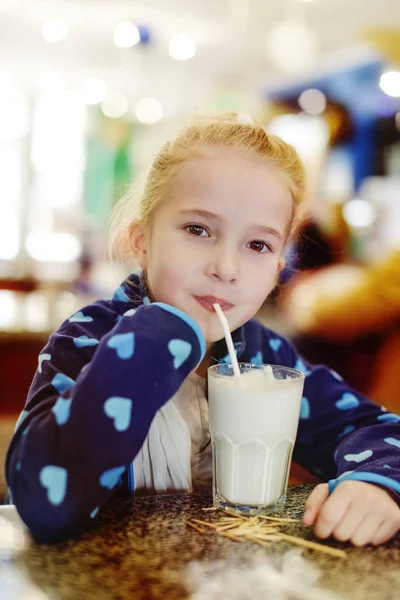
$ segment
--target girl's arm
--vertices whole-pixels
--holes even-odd
[[[330,481],[331,493],[341,481],[349,479],[372,483],[400,493],[400,417],[375,404],[347,385],[337,373],[322,365],[313,366],[297,354],[296,350],[288,340],[263,328],[261,347],[262,360],[266,363],[281,364],[302,370],[306,375],[298,430],[293,458],[302,466],[325,481]],[[256,354],[256,349],[252,347],[252,353]]]
[[[53,335],[39,357],[39,366],[31,387],[25,409],[20,418],[7,455],[6,474],[13,501],[23,519],[39,542],[54,542],[81,532],[88,526],[97,509],[111,497],[122,475],[141,447],[156,411],[176,393],[183,381],[202,359],[205,349],[204,337],[197,324],[184,313],[170,306],[156,303],[133,310],[121,319],[111,308],[110,304],[99,302],[74,315]]]

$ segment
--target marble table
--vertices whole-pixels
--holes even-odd
[[[113,499],[100,511],[93,528],[79,538],[53,545],[39,545],[31,541],[20,555],[10,563],[13,569],[40,589],[44,598],[109,600],[114,599],[149,599],[178,600],[190,597],[184,582],[185,569],[192,560],[204,565],[223,559],[225,564],[245,565],[256,556],[267,557],[278,565],[283,556],[296,547],[284,542],[274,542],[267,550],[247,541],[240,544],[212,533],[203,535],[187,526],[187,522],[194,518],[212,520],[212,514],[202,510],[211,506],[211,493],[198,494],[159,496],[130,499]],[[329,540],[329,545],[346,551],[347,559],[338,558],[310,550],[303,550],[303,557],[320,570],[319,587],[326,592],[334,592],[343,600],[397,600],[400,596],[400,535],[385,545],[380,547],[355,548],[350,545]],[[313,485],[289,486],[285,516],[299,519],[302,515],[304,503]],[[306,539],[317,541],[311,530],[300,523],[289,524],[285,532]]]

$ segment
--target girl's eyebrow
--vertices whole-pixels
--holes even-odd
[[[220,220],[220,217],[216,214],[209,211],[204,210],[200,209],[191,209],[187,210],[181,210],[180,214],[187,216],[196,216],[200,217],[207,218],[214,221]],[[283,235],[279,232],[273,228],[261,225],[256,225],[250,226],[249,229],[268,235],[272,235],[276,237],[279,241],[283,241]]]
[[[211,219],[212,220],[218,220],[219,216],[214,213],[207,211],[199,209],[190,209],[188,210],[182,210],[181,209],[180,214],[190,216],[188,215],[198,216]]]
[[[279,241],[283,241],[283,239],[284,239],[282,234],[276,230],[270,227],[268,227],[261,225],[254,225],[254,230],[258,231],[267,235],[274,235]]]

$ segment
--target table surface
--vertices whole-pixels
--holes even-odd
[[[216,519],[215,513],[207,513],[203,509],[211,506],[211,493],[157,496],[111,500],[100,512],[93,529],[83,534],[80,538],[53,545],[39,545],[31,542],[14,563],[16,569],[47,594],[49,598],[81,600],[86,599],[106,600],[115,598],[179,600],[190,596],[183,582],[183,573],[191,561],[199,561],[204,565],[225,558],[225,563],[242,566],[260,555],[276,562],[278,569],[284,554],[296,547],[284,542],[273,542],[267,550],[247,541],[240,544],[210,532],[203,535],[187,526],[187,522],[194,518],[206,520]],[[307,549],[303,549],[303,557],[321,570],[318,585],[323,590],[337,593],[342,598],[348,600],[398,600],[400,592],[400,536],[379,547],[354,548],[350,545],[329,540],[328,545],[346,550],[347,558],[343,559]],[[301,518],[305,501],[313,485],[289,486],[285,517]],[[285,532],[306,539],[317,541],[311,530],[300,523],[287,525]]]

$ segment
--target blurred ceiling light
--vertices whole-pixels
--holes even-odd
[[[27,253],[35,260],[42,262],[55,262],[66,263],[74,261],[79,257],[81,250],[80,242],[77,237],[71,234],[40,231],[30,233],[27,237],[25,245]]]
[[[317,89],[311,88],[306,90],[299,96],[298,103],[301,108],[307,113],[313,115],[319,115],[323,113],[326,108],[327,104],[327,100],[325,94]]]
[[[361,199],[352,199],[345,203],[343,207],[343,217],[349,226],[355,228],[365,228],[370,226],[375,222],[377,214],[375,206],[369,201]]]
[[[37,84],[39,89],[43,92],[55,91],[59,90],[63,88],[65,83],[64,78],[61,72],[55,69],[45,69],[40,75]]]
[[[400,97],[400,72],[396,71],[389,71],[382,74],[380,80],[380,87],[384,93],[390,96],[395,97]]]
[[[6,68],[0,68],[0,89],[3,91],[11,88],[12,86],[12,77],[10,71]]]
[[[150,98],[143,98],[139,100],[136,106],[135,111],[136,117],[139,122],[146,124],[153,124],[161,120],[163,116],[163,108],[161,104],[158,100],[148,97]]]
[[[140,34],[139,30],[135,24],[130,22],[122,22],[117,25],[114,30],[113,38],[116,46],[122,48],[130,48],[136,45],[140,40]]]
[[[101,109],[104,115],[110,118],[115,119],[119,118],[123,116],[128,112],[129,106],[128,102],[126,98],[122,93],[116,92],[111,92],[106,95],[105,99],[101,102]]]
[[[44,38],[46,42],[51,44],[60,42],[67,36],[68,32],[68,26],[65,20],[58,18],[54,18],[45,22],[42,32]]]
[[[98,104],[103,101],[106,96],[107,92],[107,87],[105,83],[101,78],[95,77],[89,77],[82,82],[81,87],[81,92],[83,96],[85,103],[91,105]]]
[[[172,58],[183,61],[188,60],[194,57],[196,53],[196,45],[192,37],[186,34],[178,34],[171,39],[169,43],[169,53]]]
[[[274,26],[268,34],[266,42],[266,51],[269,58],[281,71],[290,74],[297,74],[312,68],[315,62],[317,51],[315,37],[310,29],[303,23],[295,21],[284,21]]]

